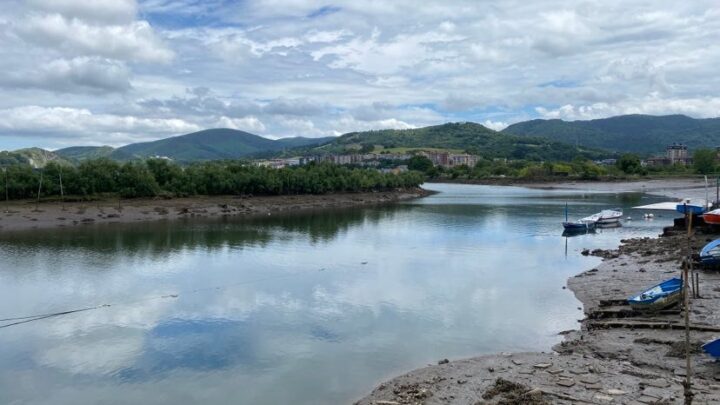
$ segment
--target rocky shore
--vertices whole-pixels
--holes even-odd
[[[263,196],[249,197],[230,196],[159,199],[106,200],[102,201],[62,203],[54,202],[37,204],[31,201],[14,202],[0,206],[0,231],[9,231],[61,227],[84,226],[103,223],[120,223],[200,217],[270,215],[274,213],[306,210],[366,206],[398,202],[426,196],[433,193],[420,188],[380,192],[362,193],[345,193],[318,195]]]
[[[454,361],[441,360],[438,365],[416,370],[381,384],[368,396],[358,401],[358,405],[437,404],[668,404],[683,403],[683,382],[685,378],[685,347],[683,313],[679,306],[650,315],[633,311],[623,302],[627,297],[663,280],[680,274],[682,256],[687,252],[688,238],[680,229],[668,232],[662,237],[624,240],[618,250],[586,252],[605,258],[601,265],[569,279],[568,286],[583,304],[585,316],[579,330],[561,332],[565,339],[548,353],[506,353]],[[690,304],[692,367],[694,404],[720,404],[720,364],[699,350],[700,343],[720,336],[720,271],[698,270],[700,298],[692,299]],[[690,241],[691,251],[696,252],[708,241],[720,236],[698,229]]]

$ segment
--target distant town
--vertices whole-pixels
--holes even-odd
[[[417,151],[412,153],[368,153],[315,155],[287,158],[265,159],[252,161],[255,165],[277,168],[306,165],[311,162],[329,162],[340,165],[352,165],[362,167],[374,167],[384,172],[401,172],[407,170],[406,162],[414,156],[425,156],[435,165],[446,169],[461,166],[474,167],[482,157],[477,155],[462,153]],[[676,143],[667,146],[665,155],[650,157],[641,161],[641,165],[645,167],[655,167],[670,166],[678,164],[683,165],[692,165],[693,160],[689,153],[687,145]],[[618,160],[613,158],[593,161],[598,165],[607,166],[614,166]],[[717,153],[720,160],[720,146]]]

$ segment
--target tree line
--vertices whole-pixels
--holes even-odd
[[[425,177],[420,173],[412,171],[396,174],[384,173],[371,169],[349,168],[328,163],[313,163],[303,166],[277,169],[253,165],[239,161],[213,161],[181,166],[165,159],[152,159],[122,163],[103,158],[84,161],[75,167],[51,162],[42,169],[34,169],[30,166],[16,164],[3,167],[4,179],[0,178],[0,183],[5,185],[5,193],[8,199],[23,199],[45,197],[66,195],[84,198],[95,198],[107,194],[118,195],[124,198],[149,197],[178,197],[198,195],[275,195],[381,191],[420,186]]]

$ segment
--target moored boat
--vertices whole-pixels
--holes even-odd
[[[690,199],[686,199],[676,205],[676,211],[682,214],[686,214],[689,213],[695,215],[702,215],[706,211],[707,207],[707,203],[703,201],[694,201]]]
[[[720,239],[717,239],[704,246],[700,253],[700,260],[703,265],[708,266],[716,266],[720,265]]]
[[[703,219],[705,223],[715,225],[720,225],[720,209],[717,209],[710,211],[703,214]]]
[[[599,217],[597,221],[596,220],[597,224],[602,225],[618,223],[623,215],[622,209],[618,209],[602,210],[598,215]]]
[[[719,358],[720,356],[720,339],[714,339],[704,344],[702,347],[704,351],[714,357]]]
[[[654,311],[662,309],[678,303],[682,296],[683,281],[679,278],[672,278],[652,287],[637,295],[632,297],[627,300],[628,304],[634,309],[642,311]]]

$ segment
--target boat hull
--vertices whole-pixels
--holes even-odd
[[[594,228],[594,224],[578,222],[563,222],[562,224],[564,229],[568,231],[583,231],[587,230],[592,229]]]
[[[632,297],[627,300],[628,304],[634,309],[640,311],[657,311],[669,307],[678,303],[682,299],[683,285],[683,281],[679,278],[673,278],[667,280]]]
[[[720,339],[716,339],[709,342],[705,343],[702,347],[704,351],[712,356],[717,358],[720,357]]]
[[[651,302],[642,302],[644,301],[637,302],[629,301],[630,307],[635,310],[640,311],[647,312],[658,311],[672,306],[680,302],[682,297],[682,290],[679,290],[676,292],[668,295]]]
[[[715,225],[720,225],[720,212],[713,211],[709,213],[705,213],[703,216],[703,219],[705,223]]]
[[[678,204],[676,207],[676,211],[682,214],[685,214],[689,212],[691,214],[695,215],[699,215],[703,214],[704,210],[704,207],[697,205],[682,204]]]

